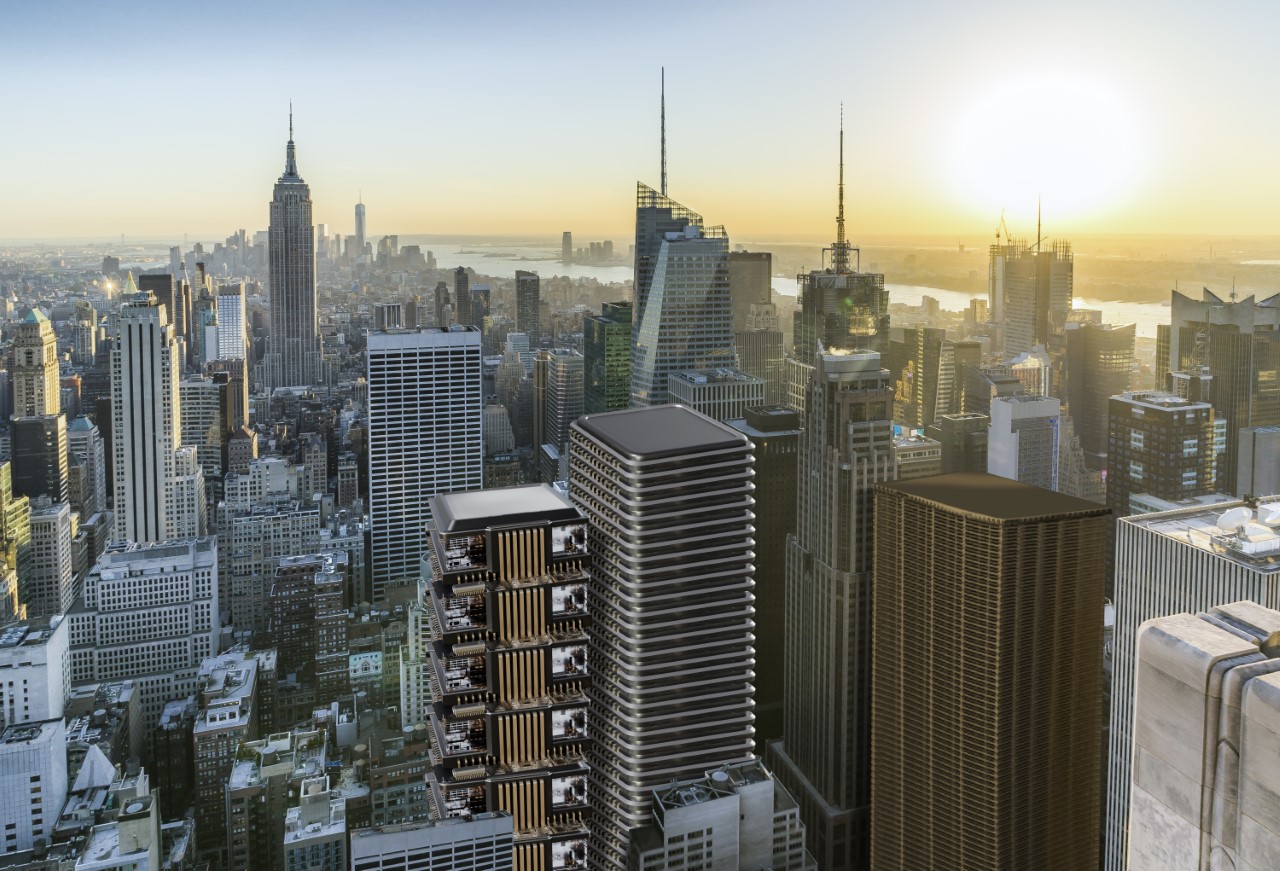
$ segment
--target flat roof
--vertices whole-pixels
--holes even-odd
[[[644,408],[634,408],[583,416],[574,423],[586,433],[619,453],[638,459],[662,457],[700,451],[739,447],[749,444],[749,440],[740,432],[683,405],[671,404]]]
[[[1106,515],[1110,511],[1106,506],[985,473],[953,473],[877,485],[877,490],[894,491],[945,507],[999,521],[1027,520],[1068,515]]]
[[[488,527],[517,525],[547,520],[581,520],[582,514],[548,484],[533,484],[505,488],[438,494],[431,499],[432,516],[437,530],[442,534],[480,531]]]

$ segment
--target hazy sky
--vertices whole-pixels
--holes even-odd
[[[524,2],[289,2],[268,4],[164,2],[11,2],[0,17],[0,81],[6,82],[0,140],[0,238],[109,235],[221,237],[238,227],[264,229],[272,183],[283,167],[288,101],[293,98],[300,172],[311,185],[316,221],[350,234],[359,191],[368,207],[369,233],[554,233],[571,228],[580,239],[630,236],[635,180],[658,183],[658,77],[666,65],[670,194],[736,236],[828,238],[833,231],[838,105],[845,102],[847,205],[851,235],[991,231],[1004,207],[1015,233],[1032,231],[1037,192],[1054,233],[1280,233],[1280,114],[1274,110],[1280,55],[1272,46],[1280,12],[1268,2],[1077,2],[1066,4],[919,2]]]

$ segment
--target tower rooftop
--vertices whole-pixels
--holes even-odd
[[[893,491],[947,508],[997,521],[1018,521],[1075,515],[1106,514],[1110,509],[1102,505],[998,476],[982,473],[953,473],[898,482],[879,484],[877,489]]]
[[[584,416],[576,423],[582,430],[621,454],[638,459],[655,459],[693,451],[738,447],[748,443],[748,439],[740,432],[682,405],[672,404],[615,411]]]

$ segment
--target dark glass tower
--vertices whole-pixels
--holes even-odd
[[[624,302],[604,303],[601,315],[585,317],[583,322],[584,342],[584,412],[589,414],[628,408],[630,392],[630,342],[632,322],[632,303]]]
[[[314,231],[309,187],[298,175],[290,117],[290,137],[287,145],[285,170],[275,186],[271,204],[268,246],[269,258],[270,330],[265,378],[268,387],[314,385],[322,382],[315,279]]]
[[[515,273],[516,295],[516,330],[525,333],[530,337],[531,344],[537,342],[541,334],[540,315],[540,278],[536,273],[520,270]]]

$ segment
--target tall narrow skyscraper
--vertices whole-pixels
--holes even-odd
[[[361,199],[355,207],[355,245],[356,249],[355,256],[358,257],[365,253],[366,239],[366,208]]]
[[[15,417],[40,417],[59,414],[61,410],[57,339],[48,317],[38,308],[32,308],[17,327],[13,343],[13,363],[12,380]]]
[[[1097,868],[1101,783],[1101,720],[1102,612],[1107,508],[994,476],[962,473],[880,485],[876,488],[872,642],[871,867],[879,871],[921,871],[963,869],[1054,869],[1076,871]]]
[[[453,323],[461,325],[477,325],[472,323],[470,286],[469,281],[470,275],[466,269],[460,266],[454,270],[454,289],[451,301],[453,305]]]
[[[151,292],[138,293],[131,276],[125,290],[126,303],[120,310],[117,340],[112,350],[112,441],[114,483],[115,539],[146,543],[178,537],[179,531],[191,529],[190,518],[183,516],[175,504],[174,483],[178,480],[181,431],[178,381],[181,368],[177,343],[166,310]]]
[[[633,310],[630,302],[603,303],[601,315],[589,315],[583,318],[584,346],[584,412],[590,414],[618,410],[628,407],[630,390],[630,341]]]
[[[642,184],[638,184],[637,203],[635,283],[636,303],[632,323],[631,405],[641,407],[666,404],[669,375],[684,370],[732,366],[735,358],[728,276],[729,241],[723,227],[704,227],[702,217]]]
[[[589,645],[591,802],[600,809],[591,839],[589,867],[617,871],[627,868],[630,831],[652,821],[653,789],[698,776],[717,766],[750,760],[753,747],[752,687],[754,663],[752,444],[741,433],[679,405],[583,416],[570,427],[569,496],[589,520],[588,549],[593,555],[590,598],[594,627]]]
[[[873,486],[893,479],[892,420],[893,391],[879,354],[871,351],[821,354],[812,358],[805,427],[799,441],[795,534],[788,539],[786,562],[786,674],[783,715],[783,739],[768,744],[774,771],[800,805],[811,852],[825,871],[865,868],[868,849],[870,726],[870,656]]]
[[[454,327],[446,331],[430,328],[369,333],[367,349],[369,476],[369,510],[371,529],[372,586],[375,600],[381,599],[390,584],[419,577],[427,524],[431,519],[430,498],[438,493],[481,489],[483,460],[480,332],[472,327]]]
[[[516,302],[516,329],[527,334],[533,342],[537,342],[541,335],[540,312],[540,277],[534,272],[519,270],[515,272]]]
[[[309,187],[298,174],[290,115],[290,137],[287,144],[285,169],[275,186],[270,209],[270,223],[268,235],[270,314],[269,352],[264,369],[265,381],[268,387],[316,385],[323,382],[315,281],[315,238],[312,220],[312,204]]]

